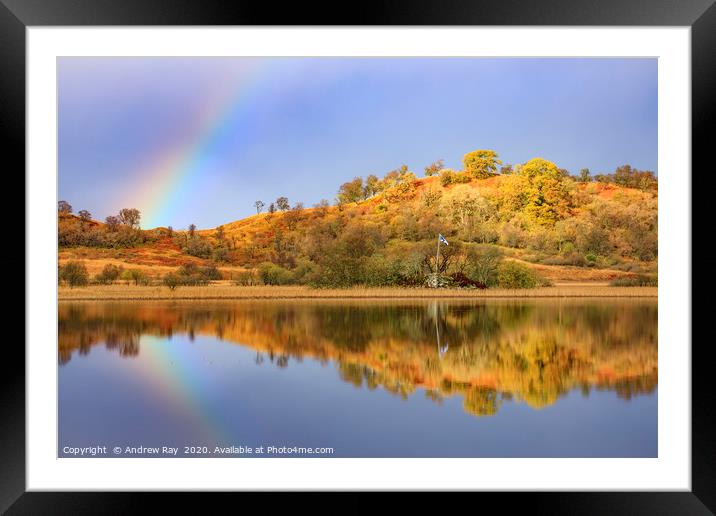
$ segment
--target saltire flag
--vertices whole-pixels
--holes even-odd
[[[442,234],[439,234],[439,242],[446,244],[444,245],[449,245],[448,242]]]

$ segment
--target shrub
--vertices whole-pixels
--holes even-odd
[[[450,169],[443,169],[440,174],[440,182],[442,186],[447,186],[451,184],[464,183],[470,182],[471,178],[468,174]]]
[[[289,270],[270,262],[265,262],[260,264],[258,269],[260,278],[265,285],[285,285],[293,282],[293,275]]]
[[[209,266],[199,268],[199,274],[203,277],[208,280],[220,280],[224,278],[221,273],[216,266],[211,265]]]
[[[71,287],[88,285],[89,277],[86,267],[83,262],[73,261],[69,261],[64,265],[59,267],[58,276],[59,280],[67,283]]]
[[[203,258],[211,258],[213,251],[211,244],[207,241],[198,237],[188,238],[182,250],[183,252],[192,256]]]
[[[502,257],[498,249],[491,246],[484,250],[476,250],[472,249],[468,252],[466,272],[469,278],[488,287],[495,286],[498,281],[498,268],[501,262]]]
[[[106,264],[103,269],[101,273],[95,276],[95,281],[100,284],[110,284],[117,280],[123,272],[123,267],[110,264]]]
[[[526,236],[526,232],[516,224],[509,221],[508,223],[504,224],[500,233],[499,242],[504,246],[516,248],[524,247]]]
[[[172,292],[179,286],[183,284],[183,280],[178,274],[174,273],[167,273],[163,278],[164,285],[168,287]]]
[[[617,278],[610,282],[610,286],[634,287],[653,286],[658,286],[658,277],[655,275],[638,274],[638,275],[629,277]]]
[[[399,259],[391,257],[387,257],[381,254],[376,254],[365,259],[364,274],[366,284],[380,286],[393,286],[402,285],[406,283],[402,273],[402,265]]]
[[[228,262],[230,257],[230,252],[228,248],[224,246],[219,246],[214,248],[211,255],[213,261],[218,262]]]
[[[255,271],[250,270],[240,272],[234,277],[233,281],[234,285],[241,286],[250,286],[259,284],[259,279]]]
[[[546,257],[541,261],[542,264],[547,265],[568,265],[582,267],[589,265],[584,256],[576,252],[571,252],[571,253]]]
[[[455,286],[462,288],[472,288],[485,289],[488,287],[485,283],[471,279],[463,273],[459,272],[456,272],[452,274],[451,273],[450,278]]]
[[[121,279],[130,282],[134,282],[135,285],[144,285],[148,283],[148,279],[145,273],[138,269],[130,269],[125,271],[121,275]]]
[[[221,279],[221,274],[215,266],[203,267],[199,267],[194,264],[185,264],[178,268],[177,274],[181,280],[181,284],[187,286],[200,286],[207,285],[211,279]]]
[[[513,261],[501,263],[498,270],[498,283],[501,288],[516,289],[535,288],[538,284],[538,278],[534,271],[530,268]]]

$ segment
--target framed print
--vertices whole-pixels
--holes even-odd
[[[365,10],[360,20],[280,15],[238,6],[181,2],[170,11],[148,3],[2,2],[2,94],[8,156],[24,171],[25,213],[25,348],[5,364],[2,506],[11,514],[102,510],[108,498],[125,513],[137,510],[135,491],[357,490],[526,491],[529,506],[559,511],[700,514],[713,510],[714,448],[708,348],[692,337],[692,316],[709,305],[691,297],[696,258],[708,259],[708,251],[691,254],[707,215],[691,215],[708,186],[692,187],[693,170],[704,170],[714,112],[716,8],[708,1],[684,4],[631,2],[610,6],[560,2],[439,6],[430,2]],[[8,270],[20,270],[19,246],[7,242]]]

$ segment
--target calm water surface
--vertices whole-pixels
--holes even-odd
[[[73,456],[72,448],[107,446],[106,456],[171,456],[163,447],[178,448],[177,457],[309,456],[303,448],[333,448],[315,456],[386,457],[657,457],[657,300],[610,300],[454,301],[375,301],[85,302],[59,304],[59,456]],[[160,449],[131,452],[125,447]],[[251,455],[239,447],[253,448]]]

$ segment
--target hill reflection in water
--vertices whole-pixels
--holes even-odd
[[[59,303],[59,365],[89,353],[93,346],[102,345],[129,359],[141,354],[140,336],[170,337],[176,334],[209,336],[256,351],[256,364],[267,363],[283,368],[307,358],[335,364],[341,379],[361,388],[381,388],[405,398],[419,387],[438,404],[447,396],[461,395],[465,411],[478,417],[496,414],[504,400],[523,402],[536,409],[553,404],[561,395],[578,388],[586,395],[593,389],[614,390],[621,399],[655,391],[658,382],[657,307],[656,300],[636,300],[424,301],[289,301],[179,302],[97,302]]]

